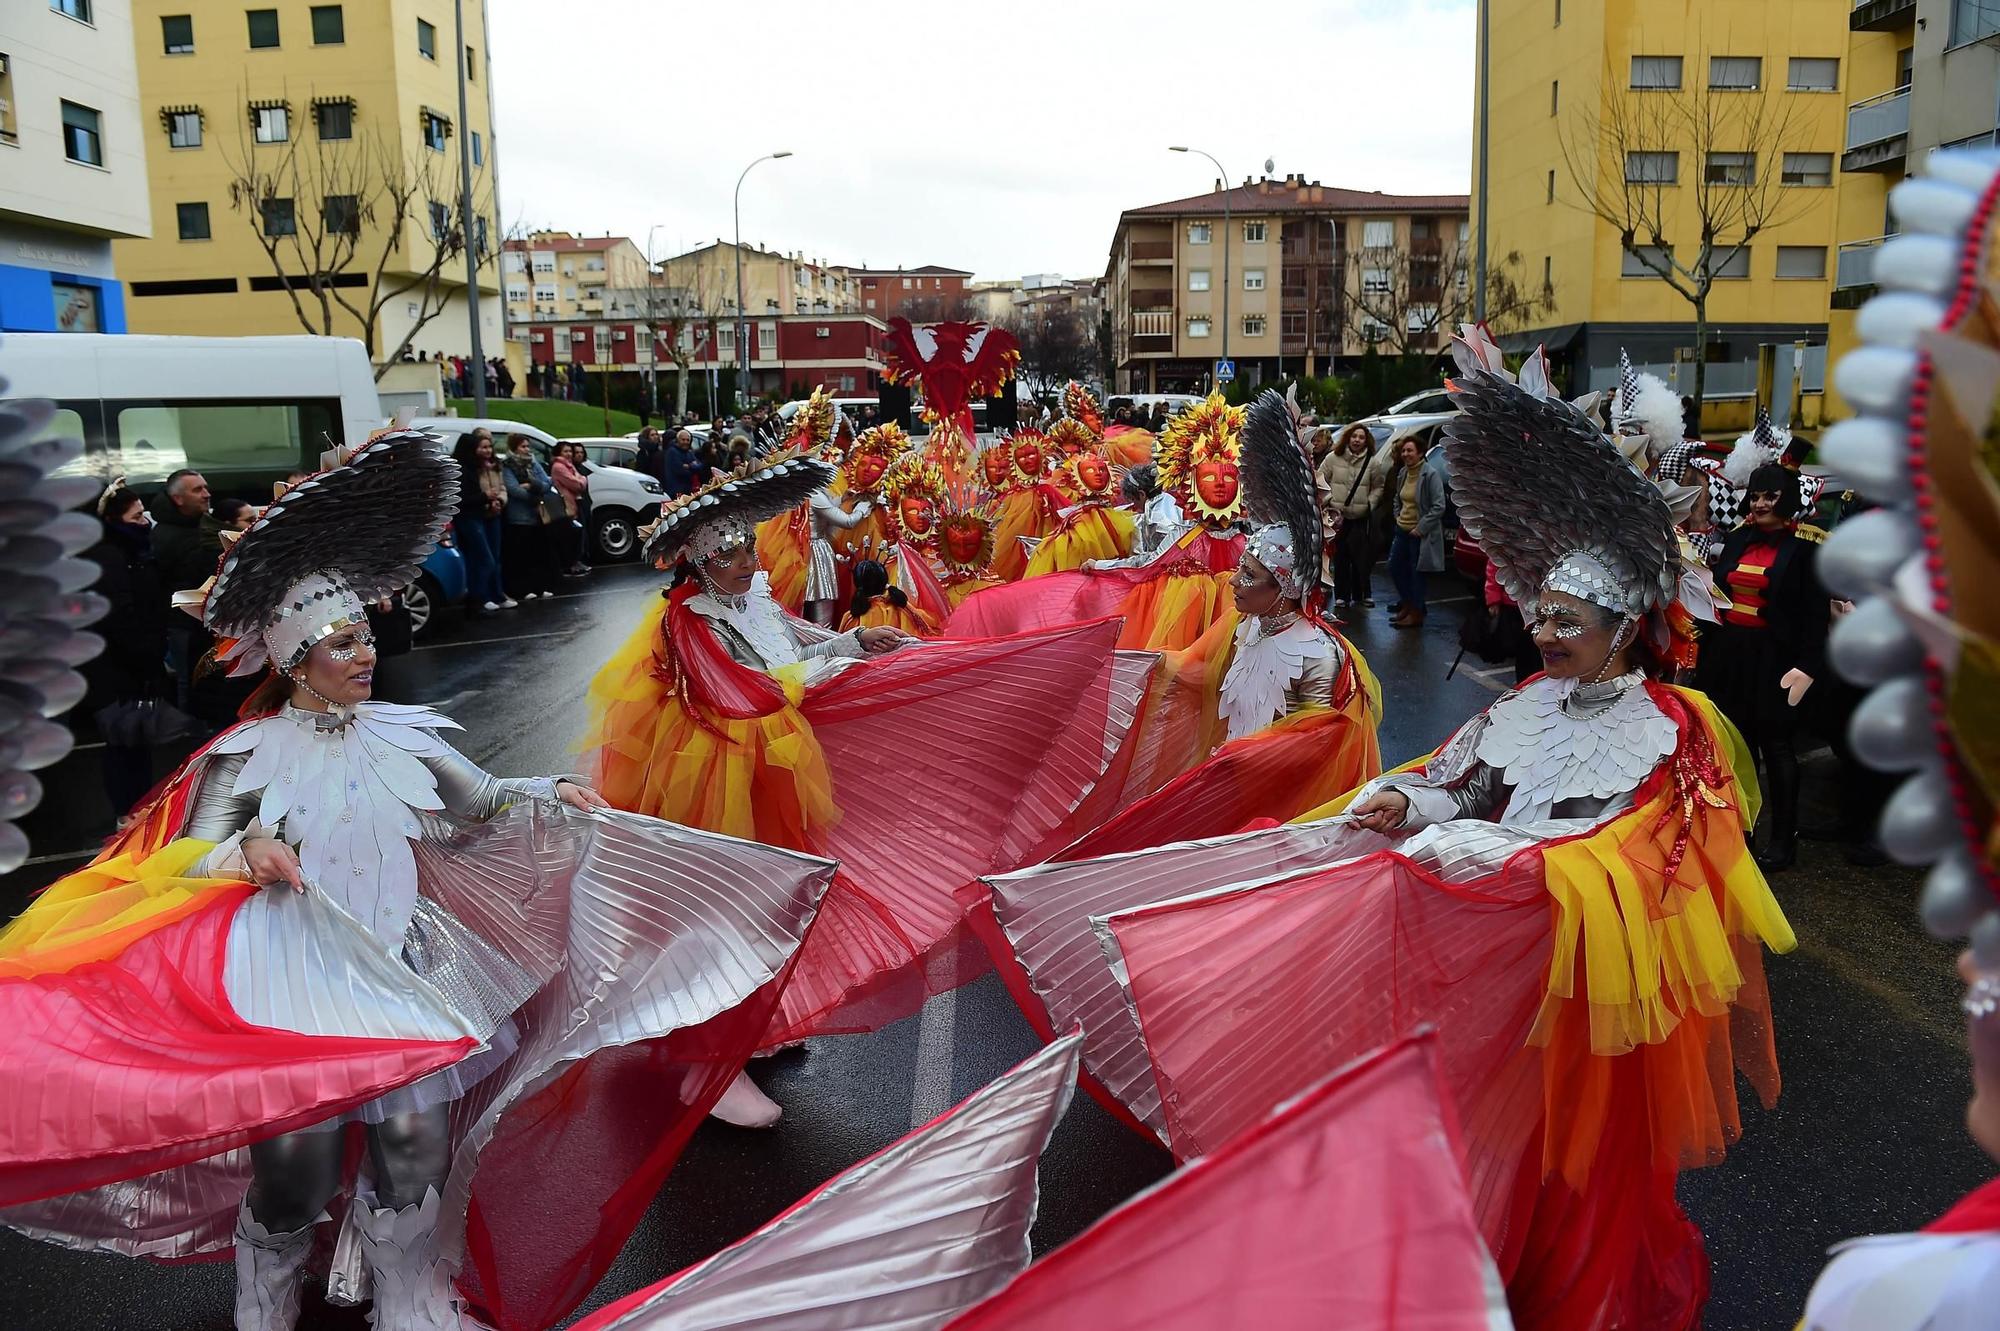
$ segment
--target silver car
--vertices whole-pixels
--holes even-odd
[[[1404,398],[1383,411],[1355,422],[1366,426],[1374,437],[1378,448],[1396,434],[1423,433],[1427,444],[1438,427],[1460,414],[1447,390],[1441,387],[1422,391]]]

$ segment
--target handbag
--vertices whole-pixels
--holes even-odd
[[[194,718],[170,702],[152,698],[113,701],[93,714],[97,730],[107,745],[125,748],[140,748],[173,745],[193,735],[200,729]]]

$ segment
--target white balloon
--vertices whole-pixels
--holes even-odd
[[[1856,603],[1855,609],[1836,622],[1828,638],[1828,658],[1837,670],[1851,682],[1869,687],[1921,668],[1923,649],[1887,596],[1869,596]]]
[[[1947,788],[1942,772],[1934,766],[1908,779],[1891,797],[1882,813],[1881,842],[1884,850],[1899,863],[1918,865],[1932,863],[1956,841],[1958,834]]]
[[[1872,767],[1889,772],[1913,771],[1935,760],[1939,752],[1925,687],[1919,677],[1910,675],[1888,681],[1869,694],[1855,710],[1849,724],[1849,737],[1857,757]]]

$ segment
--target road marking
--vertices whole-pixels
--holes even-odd
[[[498,644],[558,637],[572,636],[576,630],[568,629],[490,638],[470,639],[450,642],[420,645],[412,648],[412,652],[419,652]]]
[[[1426,599],[1426,609],[1430,606],[1461,603],[1470,601],[1474,599],[1470,594],[1443,597],[1430,597]]]
[[[953,1065],[956,989],[946,989],[930,998],[921,1011],[914,1061],[910,1123],[911,1129],[919,1128],[941,1114],[952,1105]],[[933,955],[927,966],[927,982],[948,985],[954,977],[955,958],[948,954]]]
[[[83,850],[48,854],[31,857],[23,861],[21,867],[26,867],[88,858],[97,853],[98,847],[94,846]]]

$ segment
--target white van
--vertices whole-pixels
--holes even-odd
[[[0,373],[11,396],[52,398],[58,406],[56,429],[83,438],[87,449],[63,471],[107,480],[121,475],[138,490],[156,487],[176,469],[200,470],[216,493],[267,502],[276,483],[297,471],[317,471],[319,454],[335,444],[359,444],[384,421],[367,353],[357,339],[307,336],[231,337],[15,333],[0,339]]]

